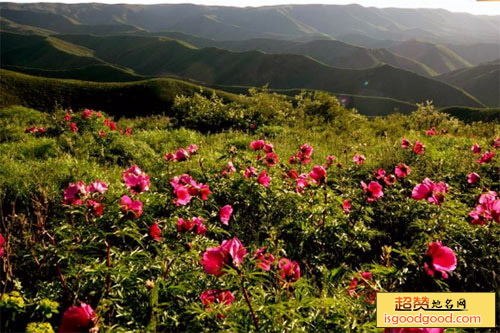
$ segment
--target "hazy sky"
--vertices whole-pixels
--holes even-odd
[[[187,1],[157,0],[148,0],[144,1],[130,0],[95,0],[89,1],[85,0],[81,1],[61,0],[50,0],[48,2],[80,3],[87,2],[112,3],[128,3],[147,4],[170,3],[190,3],[210,5],[236,6],[240,7],[251,6],[262,6],[282,4],[346,4],[357,3],[366,7],[389,7],[412,8],[443,8],[455,12],[465,12],[477,14],[500,15],[500,0],[496,1],[458,0],[318,0],[314,1],[300,0],[191,0]],[[17,2],[36,2],[34,1],[14,1]]]

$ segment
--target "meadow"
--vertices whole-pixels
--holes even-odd
[[[377,332],[374,300],[377,291],[493,291],[500,295],[500,131],[499,121],[462,121],[436,109],[429,103],[417,105],[412,114],[368,118],[342,106],[338,100],[325,93],[303,93],[292,98],[263,91],[254,91],[241,102],[220,98],[214,93],[175,97],[169,114],[117,118],[98,110],[63,107],[39,110],[18,106],[4,107],[0,112],[0,255],[2,259],[1,332],[98,331],[102,332],[261,331]]]

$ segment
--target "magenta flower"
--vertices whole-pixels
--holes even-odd
[[[353,157],[353,162],[358,165],[360,165],[364,164],[364,163],[366,159],[364,155],[360,155],[356,154]]]
[[[468,176],[467,178],[467,182],[470,184],[474,184],[478,182],[480,180],[480,176],[476,173],[475,172],[471,172]]]
[[[187,151],[189,155],[193,155],[197,154],[199,148],[198,147],[196,144],[190,144]]]
[[[220,275],[224,273],[222,271],[226,264],[226,259],[227,255],[225,251],[223,251],[221,247],[214,247],[212,248],[207,248],[205,252],[203,253],[202,258],[200,262],[203,265],[205,273],[213,275]]]
[[[275,258],[272,254],[268,253],[266,253],[266,247],[264,247],[257,250],[253,258],[257,258],[258,262],[257,261],[257,266],[261,268],[265,271],[269,271],[273,262],[274,262]]]
[[[385,177],[386,173],[386,172],[383,168],[379,168],[375,173],[374,175],[376,179],[383,179]]]
[[[267,188],[269,185],[271,179],[268,176],[266,171],[264,170],[260,172],[257,179],[258,183]]]
[[[500,223],[500,199],[497,198],[497,193],[493,191],[489,191],[489,192],[482,194],[479,199],[479,205],[468,215],[473,219],[470,224],[486,225],[488,221],[493,220]]]
[[[301,174],[296,180],[296,191],[298,194],[302,194],[304,190],[309,184],[308,185],[307,175],[305,174]]]
[[[424,135],[429,136],[434,136],[436,134],[435,129],[435,127],[432,127],[424,133],[426,134]]]
[[[349,199],[345,199],[342,204],[342,207],[345,214],[349,214],[350,213],[351,205]]]
[[[88,305],[84,303],[81,303],[80,306],[71,306],[64,312],[59,329],[58,333],[89,332],[97,323],[97,317],[93,309]]]
[[[87,192],[92,193],[97,192],[102,194],[106,192],[108,188],[107,184],[98,180],[96,180],[86,188]]]
[[[132,201],[132,200],[129,196],[125,195],[123,195],[120,202],[123,212],[127,214],[131,213],[131,214],[133,218],[137,218],[142,215],[143,210],[143,206],[141,201],[139,200]]]
[[[394,185],[395,181],[396,183],[396,177],[392,174],[387,175],[389,176],[384,177],[384,183],[389,186]]]
[[[271,167],[278,163],[279,159],[278,155],[272,152],[268,153],[267,153],[264,160],[267,166]]]
[[[439,272],[444,279],[448,278],[448,273],[454,270],[457,264],[457,260],[454,252],[449,247],[443,246],[441,242],[431,242],[428,246],[428,251],[427,251],[425,260],[424,267],[426,271],[429,276],[434,276],[436,272]]]
[[[149,231],[150,236],[156,241],[159,242],[161,241],[161,231],[157,222],[155,222],[150,226]]]
[[[421,142],[417,140],[414,145],[413,149],[414,153],[419,155],[424,153],[425,147]]]
[[[233,209],[231,205],[224,205],[220,210],[220,219],[223,224],[228,225],[229,223],[230,218],[233,212]]]
[[[212,194],[211,193],[209,186],[204,184],[198,184],[199,190],[199,194],[202,200],[204,201],[208,200],[208,195]]]
[[[184,161],[186,161],[189,157],[189,153],[183,148],[179,148],[175,154],[174,156],[174,160],[179,162]]]
[[[411,145],[410,141],[408,139],[404,138],[403,138],[401,142],[401,147],[404,149],[408,149]]]
[[[75,183],[70,183],[64,192],[64,204],[73,205],[79,205],[83,204],[83,202],[82,198],[87,194],[86,189],[85,183],[82,181],[77,182],[79,183],[73,184]]]
[[[477,143],[473,145],[471,149],[474,154],[476,155],[480,153],[481,152],[481,148]]]
[[[266,153],[270,153],[274,152],[274,148],[273,144],[269,143],[266,143],[263,147],[264,152]]]
[[[0,232],[0,258],[2,258],[4,256],[5,252],[4,248],[5,240],[2,234]]]
[[[164,156],[164,160],[167,162],[174,161],[175,157],[174,156],[170,151],[168,154],[167,152]]]
[[[252,142],[251,141],[250,147],[255,151],[262,150],[265,144],[264,140],[257,140]]]
[[[174,193],[177,197],[174,201],[175,205],[178,206],[182,205],[186,205],[190,202],[191,198],[191,194],[190,196],[188,189],[184,186],[182,185],[178,185],[178,186],[174,188]]]
[[[300,277],[300,268],[299,264],[295,261],[291,261],[286,258],[281,258],[278,263],[281,282],[283,286],[287,287],[297,281]]]
[[[256,176],[257,172],[256,168],[255,168],[251,166],[249,167],[245,170],[244,177],[248,179],[249,178],[252,176]]]
[[[133,165],[133,166],[123,172],[123,179],[126,186],[130,189],[133,194],[138,194],[149,190],[150,183],[149,176],[142,171],[137,165]]]
[[[421,200],[425,199],[430,203],[437,205],[439,205],[443,202],[444,198],[444,194],[447,193],[448,186],[445,182],[433,183],[429,178],[425,178],[422,183],[416,185],[412,192],[412,198],[416,200]]]
[[[317,165],[318,166],[314,166],[312,170],[309,174],[310,179],[311,178],[314,183],[321,184],[325,182],[327,173],[323,166]]]
[[[485,164],[491,162],[491,161],[495,155],[495,153],[493,152],[485,152],[477,161],[477,163],[483,165],[481,164]]]
[[[299,152],[295,155],[290,157],[289,159],[289,163],[291,164],[295,164],[300,163],[304,165],[309,163],[313,152],[313,150],[312,146],[311,146],[306,143],[300,147],[300,148]]]
[[[89,109],[85,109],[82,113],[82,119],[86,120],[91,117],[92,117],[92,116],[94,112],[94,111]]]
[[[411,169],[405,164],[403,163],[399,163],[395,168],[395,173],[398,178],[403,178],[407,176],[411,173]]]
[[[230,240],[226,240],[222,242],[220,247],[224,252],[229,254],[231,258],[231,262],[235,267],[239,267],[243,261],[243,257],[246,255],[247,251],[239,240],[238,238],[234,237],[234,238]]]
[[[383,192],[382,187],[379,183],[375,181],[371,181],[367,186],[365,182],[361,182],[363,189],[367,196],[367,201],[371,203],[375,201],[379,198],[383,196]]]
[[[333,163],[335,159],[335,156],[331,155],[327,156],[327,161],[325,165],[325,169],[328,169]]]

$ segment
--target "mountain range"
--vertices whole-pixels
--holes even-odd
[[[378,105],[389,105],[389,111],[407,109],[410,104],[431,100],[438,106],[460,105],[474,107],[499,106],[500,20],[498,16],[480,16],[436,10],[415,10],[367,8],[356,5],[340,6],[306,5],[245,8],[186,5],[125,5],[32,3],[28,4],[0,3],[1,68],[37,76],[103,82],[131,82],[163,77],[180,79],[199,85],[240,93],[249,87],[268,85],[272,89],[284,91],[321,90],[363,101],[377,101]],[[360,113],[373,114],[369,103],[356,103]]]

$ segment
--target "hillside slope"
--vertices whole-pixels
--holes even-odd
[[[462,69],[440,75],[437,79],[462,88],[475,96],[486,105],[494,107],[500,106],[500,60],[486,63],[470,68]]]
[[[206,84],[249,86],[262,86],[268,83],[270,88],[283,89],[301,88],[322,90],[337,93],[344,93],[356,95],[389,97],[414,103],[432,99],[436,105],[454,105],[477,106],[481,105],[473,97],[449,85],[386,65],[363,70],[340,69],[327,66],[302,55],[278,54],[266,54],[256,51],[237,53],[215,48],[196,49],[176,41],[153,37],[121,36],[100,37],[85,35],[66,35],[58,37],[71,43],[80,45],[92,50],[96,56],[105,61],[129,68],[141,75],[150,76],[162,76],[169,75],[190,78]]]

